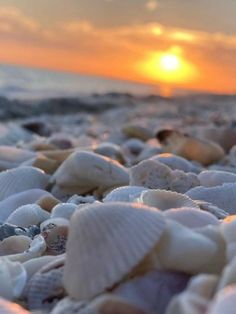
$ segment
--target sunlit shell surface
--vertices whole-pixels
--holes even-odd
[[[103,202],[132,202],[138,197],[139,197],[142,192],[147,190],[147,188],[138,186],[122,186],[124,187],[120,187],[113,190],[109,193],[106,196],[103,200]]]
[[[2,298],[0,298],[0,310],[1,314],[30,314],[30,312],[29,312],[19,305],[15,303],[7,301],[6,299]]]
[[[143,205],[139,206],[126,203],[112,203],[88,205],[76,212],[72,216],[66,253],[66,260],[64,278],[64,285],[70,296],[79,300],[87,299],[95,296],[109,288],[118,282],[138,264],[159,240],[165,228],[165,222],[161,213],[157,210]]]

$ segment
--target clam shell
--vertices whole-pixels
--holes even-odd
[[[42,197],[49,196],[51,194],[46,191],[39,189],[31,189],[26,191],[14,194],[10,196],[2,201],[0,201],[0,221],[5,221],[12,212],[19,207],[24,205],[33,203],[35,202]]]
[[[128,172],[125,168],[118,163],[107,157],[104,157],[94,153],[90,152],[80,151],[82,152],[76,152],[66,159],[66,160],[59,168],[53,176],[53,180],[60,189],[62,191],[66,193],[72,194],[76,193],[80,194],[84,194],[92,191],[97,190],[101,193],[105,191],[110,188],[118,186],[127,185],[129,180]]]
[[[124,187],[120,187],[113,190],[109,193],[106,196],[103,200],[103,202],[132,202],[137,198],[138,198],[143,191],[147,191],[147,188],[138,186],[122,186]]]
[[[231,173],[224,171],[210,170],[206,170],[208,171],[202,171],[198,176],[199,179],[202,186],[208,187],[212,187],[224,184],[225,183],[236,183],[236,174]]]
[[[64,218],[70,220],[70,218],[77,208],[78,206],[76,204],[68,203],[61,203],[57,205],[52,209],[51,216],[51,218]]]
[[[223,314],[221,313],[228,314],[233,314],[235,313],[236,301],[236,285],[231,285],[229,286],[228,286],[219,292],[213,300],[213,301],[209,308],[208,313],[209,314]]]
[[[86,206],[72,216],[67,245],[65,270],[64,275],[64,285],[70,296],[78,300],[88,299],[95,296],[109,288],[118,282],[138,264],[159,240],[162,233],[165,228],[165,222],[162,215],[158,210],[144,206],[140,206],[116,202],[118,203],[96,204]]]
[[[50,217],[50,214],[46,211],[42,209],[39,205],[35,204],[27,204],[29,205],[24,205],[18,208],[7,218],[6,222],[10,224],[13,224],[20,227],[27,227],[31,225],[38,225]]]
[[[229,213],[232,214],[236,213],[236,192],[235,194],[236,187],[236,183],[226,183],[221,186],[213,187],[196,187],[186,192],[186,195],[195,200],[203,200],[207,202],[211,203],[215,205]]]
[[[164,210],[172,208],[189,207],[197,209],[199,209],[199,207],[195,202],[185,195],[175,192],[163,190],[151,190],[147,191],[143,191],[140,196],[140,197],[135,200],[148,206],[155,207],[159,209],[164,211]]]
[[[41,232],[45,231],[49,229],[52,229],[58,226],[64,226],[68,227],[70,223],[68,219],[63,218],[59,217],[53,217],[55,218],[50,218],[41,223],[40,228]]]
[[[188,207],[183,207],[181,208],[174,208],[167,210],[164,212],[164,216],[169,219],[173,220],[189,228],[198,228],[203,227],[207,225],[219,225],[220,223],[218,219],[212,214],[204,211]]]
[[[1,256],[6,255],[21,253],[28,249],[32,240],[27,236],[21,235],[17,235],[19,236],[11,236],[3,240],[0,244],[0,254]]]
[[[58,203],[59,205],[60,201],[51,195],[49,194],[43,196],[37,200],[37,204],[43,209],[49,212],[51,212],[54,206],[55,207]]]
[[[44,189],[47,185],[49,181],[49,177],[42,171],[36,168],[30,167],[20,167],[5,171],[0,173],[0,200],[6,199],[8,197],[14,194],[27,190],[37,188]]]
[[[21,306],[15,303],[10,302],[2,298],[0,298],[0,310],[1,314],[30,314],[30,312],[29,312],[21,307]]]

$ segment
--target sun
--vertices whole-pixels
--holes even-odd
[[[164,71],[172,71],[170,72],[178,71],[181,65],[180,59],[175,55],[167,54],[160,57],[160,68]]]

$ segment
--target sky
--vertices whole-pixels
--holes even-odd
[[[26,0],[0,0],[0,63],[13,64],[98,75],[160,85],[163,90],[175,87],[187,89],[221,93],[236,93],[236,0],[42,0],[38,1]]]

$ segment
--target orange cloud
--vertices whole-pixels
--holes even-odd
[[[152,55],[165,53],[174,47],[181,50],[181,57],[184,62],[192,65],[197,69],[198,73],[194,80],[187,80],[176,85],[184,88],[199,89],[222,92],[236,92],[236,36],[217,33],[211,33],[194,31],[169,27],[155,23],[108,28],[97,27],[87,20],[77,20],[46,27],[13,7],[0,7],[0,46],[5,48],[0,50],[0,62],[4,62],[52,68],[57,69],[82,72],[138,81],[142,82],[163,83],[158,75],[151,78],[137,70],[137,64],[147,61]]]

